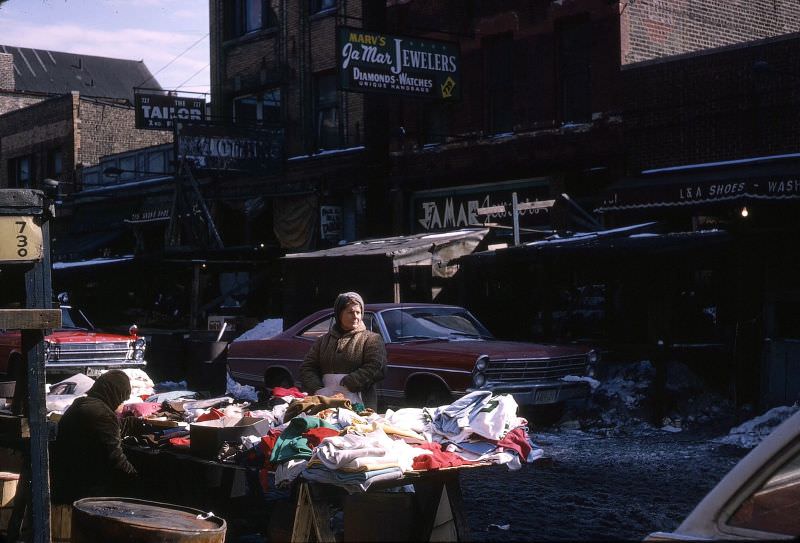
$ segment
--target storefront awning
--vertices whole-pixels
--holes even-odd
[[[594,211],[599,213],[633,209],[662,208],[709,205],[732,203],[737,205],[759,201],[800,201],[800,157],[793,156],[765,157],[734,161],[673,167],[645,172],[640,177],[624,179],[608,188],[603,195],[601,203]]]

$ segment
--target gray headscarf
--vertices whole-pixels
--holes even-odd
[[[364,303],[362,298],[357,292],[350,292],[340,293],[337,297],[334,304],[334,313],[336,324],[337,326],[341,327],[340,314],[345,307],[352,302],[355,302],[359,304],[363,314],[364,308]]]

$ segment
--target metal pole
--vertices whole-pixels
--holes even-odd
[[[519,223],[519,217],[517,193],[513,191],[512,196],[512,204],[513,226],[513,235],[514,239],[513,242],[514,246],[518,246],[520,242]]]

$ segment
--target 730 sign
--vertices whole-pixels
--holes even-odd
[[[27,216],[0,216],[0,262],[26,262],[42,260],[42,234],[40,226],[35,223],[33,217]]]

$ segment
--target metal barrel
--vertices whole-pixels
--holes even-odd
[[[77,500],[72,504],[72,515],[71,538],[72,543],[105,543],[109,542],[128,543],[224,543],[227,525],[224,519],[196,509],[175,505],[129,498],[111,497],[96,497]]]

